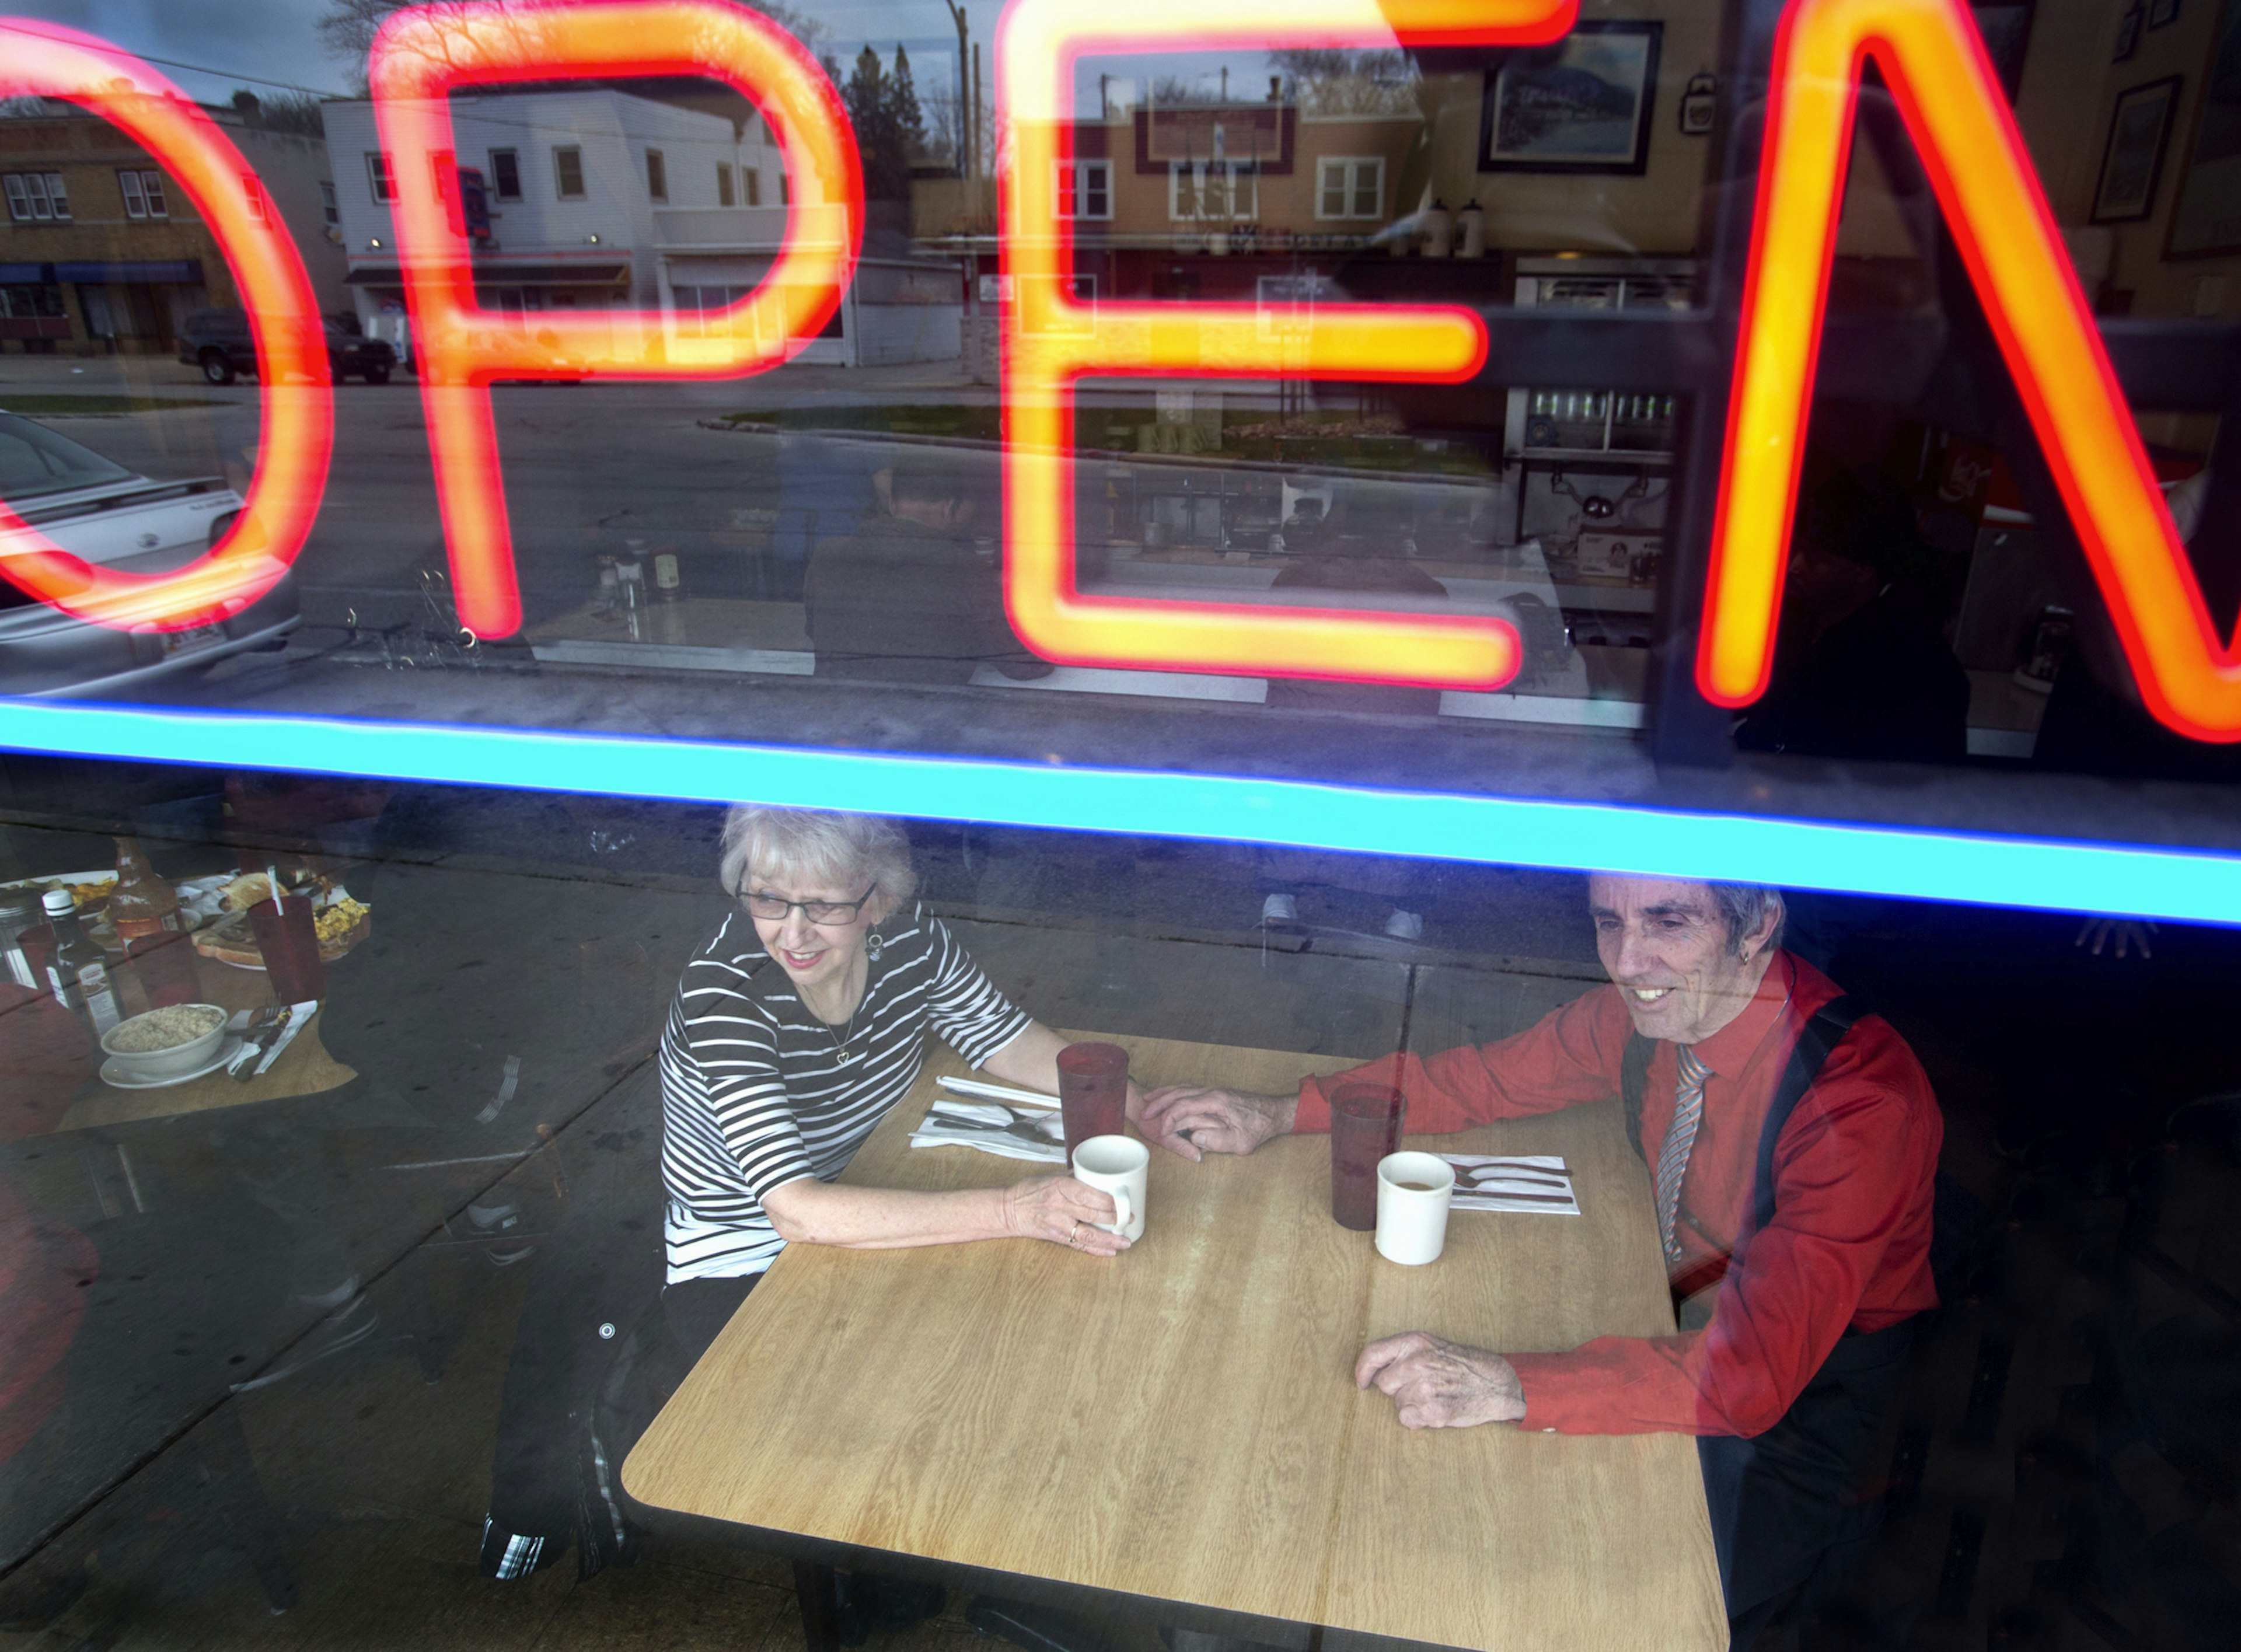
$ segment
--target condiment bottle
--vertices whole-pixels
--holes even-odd
[[[38,991],[43,985],[35,974],[20,936],[43,921],[39,906],[26,895],[0,896],[0,979],[21,987]]]
[[[171,886],[155,872],[145,853],[134,836],[117,836],[117,880],[109,902],[110,920],[121,942],[183,930],[178,899]]]
[[[77,917],[74,899],[67,890],[51,890],[44,894],[42,904],[55,937],[55,949],[47,964],[49,989],[59,1003],[89,1023],[97,1041],[118,1023],[119,1016],[104,953],[84,933]]]

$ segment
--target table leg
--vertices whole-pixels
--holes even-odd
[[[840,1638],[836,1577],[833,1568],[806,1559],[793,1562],[794,1578],[805,1639],[806,1652],[839,1652]]]

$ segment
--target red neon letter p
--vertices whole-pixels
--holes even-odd
[[[718,0],[657,0],[652,3],[520,4],[489,3],[418,7],[393,14],[374,42],[370,74],[383,143],[391,153],[401,262],[421,360],[422,393],[462,625],[481,637],[510,635],[520,624],[520,604],[488,391],[494,380],[572,373],[635,380],[740,377],[783,364],[816,336],[835,311],[853,271],[861,221],[860,167],[845,112],[831,84],[804,48],[766,17]],[[727,309],[706,317],[707,338],[678,338],[659,311],[542,311],[533,336],[519,318],[478,307],[468,237],[444,197],[454,146],[446,95],[471,84],[666,76],[714,77],[740,89],[773,120],[784,150],[793,197],[778,255],[761,285]]]

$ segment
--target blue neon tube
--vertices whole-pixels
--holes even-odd
[[[2241,924],[2241,857],[2124,843],[1928,831],[1878,825],[1702,813],[1629,806],[1368,788],[1301,781],[546,731],[0,699],[0,747],[42,753],[719,803],[743,800],[1034,827],[1225,840],[1454,860],[1756,883],[1907,898],[2190,921]]]

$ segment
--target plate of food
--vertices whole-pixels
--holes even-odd
[[[250,873],[234,879],[224,887],[218,901],[219,915],[193,936],[193,944],[200,954],[234,967],[263,971],[265,966],[248,916],[248,907],[270,897],[271,885],[264,873]],[[287,893],[287,899],[311,899],[322,962],[333,963],[362,943],[371,933],[370,906],[351,896],[341,885],[321,885]]]
[[[35,901],[53,889],[67,889],[72,895],[82,923],[105,912],[106,905],[117,882],[117,873],[112,868],[23,879],[0,884],[0,892],[28,891]]]

